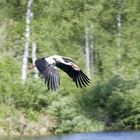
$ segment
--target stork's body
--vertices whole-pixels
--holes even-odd
[[[57,68],[59,68],[69,75],[73,80],[76,84],[77,87],[81,87],[88,85],[90,83],[90,79],[85,75],[75,63],[74,60],[68,57],[61,56],[57,55],[53,55],[53,56],[46,57],[38,59],[35,61],[35,65],[41,74],[44,75],[45,79],[45,83],[47,84],[49,90],[55,90],[59,87],[60,83],[60,76],[58,71]]]

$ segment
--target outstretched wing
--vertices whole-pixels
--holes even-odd
[[[61,63],[58,63],[55,65],[69,75],[69,77],[71,77],[76,84],[77,87],[81,87],[82,88],[84,86],[89,85],[90,81],[90,80],[81,70],[77,70],[72,67],[72,66]]]
[[[45,84],[47,84],[48,88],[48,90],[55,90],[59,87],[60,83],[60,77],[56,66],[54,65],[56,64],[49,64],[43,59],[40,59],[36,60],[35,64],[37,68],[42,75],[44,75],[45,80]]]

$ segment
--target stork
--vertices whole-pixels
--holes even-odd
[[[28,68],[31,69],[35,67],[39,70],[40,73],[44,76],[45,80],[45,84],[47,84],[48,90],[54,90],[58,89],[58,88],[60,84],[60,76],[58,70],[58,68],[65,72],[75,83],[77,87],[81,87],[82,88],[84,86],[89,85],[90,81],[90,80],[82,71],[79,67],[74,61],[74,60],[68,57],[66,57],[58,55],[51,55],[53,56],[45,57],[41,58],[36,60],[34,65],[31,65],[33,66]]]

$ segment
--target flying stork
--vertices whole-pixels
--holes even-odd
[[[60,76],[57,68],[59,68],[65,72],[76,84],[77,87],[81,87],[82,88],[84,86],[89,85],[90,81],[90,80],[82,71],[79,67],[74,61],[74,60],[68,57],[66,57],[58,55],[51,55],[53,56],[45,57],[41,58],[36,60],[34,65],[31,65],[33,66],[28,68],[30,69],[36,67],[43,76],[44,76],[45,80],[45,84],[47,84],[48,90],[55,90],[59,87],[60,83]]]

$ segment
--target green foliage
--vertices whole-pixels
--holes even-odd
[[[79,102],[82,106],[82,108],[90,118],[93,117],[105,123],[107,127],[107,128],[116,129],[134,129],[138,128],[138,123],[137,121],[137,126],[135,126],[135,122],[138,118],[139,114],[139,110],[135,109],[139,106],[139,101],[140,101],[138,97],[138,90],[134,90],[137,89],[137,84],[138,84],[135,80],[131,80],[123,79],[123,78],[119,76],[115,76],[110,79],[103,82],[102,81],[98,81],[94,87],[88,94],[89,95],[86,94],[79,99]],[[134,112],[138,115],[134,116]],[[130,123],[129,121],[130,118]],[[133,121],[134,118],[134,123]]]
[[[56,118],[57,122],[55,128],[54,133],[61,133],[78,132],[84,132],[95,131],[103,129],[103,126],[97,121],[91,122],[93,121],[87,118],[83,115],[81,113],[81,116],[75,106],[74,99],[72,97],[68,97],[66,96],[58,100],[53,102],[49,107],[48,110],[48,114]]]
[[[8,133],[13,130],[22,133],[25,131],[18,119],[23,117],[28,122],[38,123],[37,127],[40,128],[40,122],[42,112],[46,114],[47,118],[43,124],[47,128],[47,132],[54,133],[86,132],[107,129],[140,129],[140,97],[139,93],[140,89],[140,81],[139,77],[140,65],[140,46],[139,48],[140,41],[139,37],[140,33],[139,29],[140,21],[140,15],[139,8],[140,2],[137,0],[132,1],[114,0],[101,0],[97,1],[89,0],[35,0],[32,7],[33,15],[31,22],[31,42],[35,40],[37,44],[37,57],[55,54],[65,55],[74,58],[84,72],[85,70],[85,27],[93,25],[93,27],[90,31],[94,38],[93,40],[94,62],[94,76],[90,88],[81,89],[77,89],[71,79],[61,72],[61,86],[59,90],[55,92],[49,92],[44,84],[43,79],[39,78],[35,80],[33,71],[28,71],[28,82],[24,85],[21,84],[21,70],[25,39],[25,29],[26,1],[14,0],[0,0],[0,78],[0,127],[4,128]],[[117,17],[119,13],[121,16],[121,22],[122,26],[118,29],[118,22]],[[117,45],[118,41],[118,30],[121,33],[120,40],[120,46]],[[120,64],[117,63],[118,55],[120,56]],[[32,129],[25,123],[28,127],[27,132]],[[31,46],[30,48],[30,58],[31,56]]]

